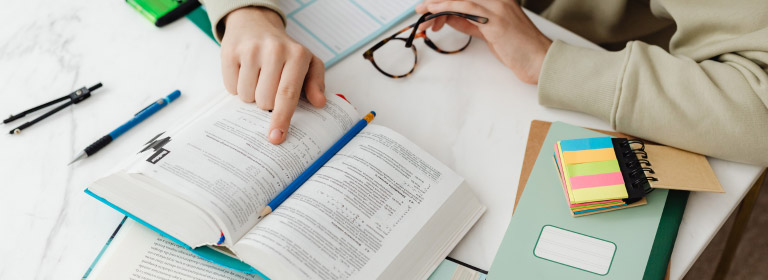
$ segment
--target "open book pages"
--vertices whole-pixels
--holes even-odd
[[[184,246],[193,248],[206,245],[222,245],[244,262],[268,277],[278,279],[367,279],[396,276],[400,279],[425,279],[447,255],[485,210],[460,176],[400,135],[385,127],[370,125],[364,129],[268,217],[258,220],[258,214],[263,207],[320,156],[360,119],[360,114],[341,97],[331,96],[324,108],[318,109],[301,100],[285,143],[275,146],[265,139],[270,113],[234,98],[224,98],[178,129],[152,139],[137,157],[137,161],[123,171],[106,177],[92,184],[87,191],[97,198],[139,220]]]

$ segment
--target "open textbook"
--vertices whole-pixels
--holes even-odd
[[[457,174],[400,135],[385,127],[368,125],[269,216],[259,219],[261,209],[349,130],[361,115],[341,96],[330,96],[324,108],[318,109],[301,100],[285,142],[279,146],[270,144],[265,135],[271,114],[230,96],[224,96],[187,122],[149,141],[129,166],[91,184],[86,192],[105,203],[202,257],[236,270],[275,279],[370,279],[386,277],[392,279],[426,279],[483,213],[485,208]]]

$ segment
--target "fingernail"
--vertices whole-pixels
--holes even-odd
[[[274,141],[278,141],[281,140],[283,133],[283,131],[279,129],[275,128],[270,132],[269,138]]]

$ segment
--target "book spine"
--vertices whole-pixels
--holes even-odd
[[[647,263],[643,279],[664,279],[666,274],[671,255],[687,203],[689,192],[678,190],[669,190],[666,202],[659,223],[649,257]]]

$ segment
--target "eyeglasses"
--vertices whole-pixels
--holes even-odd
[[[471,36],[462,33],[453,29],[447,24],[438,32],[431,31],[427,35],[427,30],[418,32],[418,26],[423,23],[442,16],[457,16],[483,24],[488,22],[488,18],[455,12],[442,12],[436,14],[426,13],[419,18],[417,22],[401,30],[389,37],[383,40],[364,52],[363,57],[371,62],[378,71],[387,76],[393,78],[401,78],[410,75],[415,69],[417,62],[417,52],[416,48],[413,44],[413,40],[417,38],[423,38],[426,45],[438,52],[444,54],[450,54],[457,53],[467,48],[471,41]],[[397,36],[410,29],[414,29],[407,38]]]

